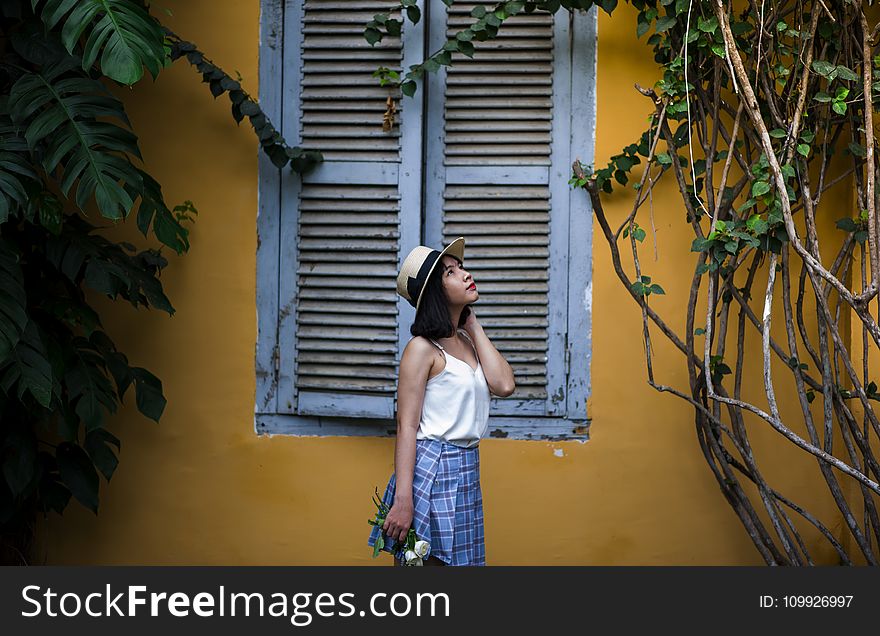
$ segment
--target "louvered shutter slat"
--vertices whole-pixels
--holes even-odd
[[[435,110],[428,127],[442,125],[443,135],[433,139],[440,149],[428,155],[443,162],[439,184],[429,185],[428,200],[440,199],[439,220],[433,226],[445,245],[458,236],[466,236],[466,268],[473,274],[481,294],[475,310],[487,334],[513,367],[517,383],[516,392],[507,399],[493,401],[493,413],[511,415],[531,414],[550,415],[555,412],[548,384],[548,343],[559,334],[558,318],[550,312],[551,284],[551,203],[553,186],[549,168],[553,163],[555,77],[554,16],[540,11],[506,21],[494,41],[474,41],[475,53],[472,58],[456,53],[437,84],[443,89],[443,107]],[[478,4],[491,11],[495,4],[492,0],[453,4],[447,9],[435,9],[432,16],[447,38],[474,22],[469,12]],[[555,378],[552,392],[558,392],[559,383]],[[443,45],[438,38],[430,46]]]
[[[398,299],[395,288],[401,245],[401,189],[398,177],[403,142],[399,90],[381,86],[372,75],[378,66],[400,68],[404,58],[403,37],[387,37],[372,47],[363,38],[363,27],[375,14],[388,12],[400,5],[390,0],[308,0],[303,3],[300,37],[299,146],[320,149],[325,159],[315,172],[304,176],[297,192],[296,266],[287,275],[296,277],[295,344],[289,353],[295,356],[291,411],[297,414],[360,417],[392,417],[399,345],[398,326]],[[397,108],[390,131],[382,128],[389,95]]]

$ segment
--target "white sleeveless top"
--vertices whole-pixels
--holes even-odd
[[[427,381],[417,439],[433,439],[468,448],[477,446],[488,429],[490,395],[488,385],[474,347],[477,364],[476,371],[466,362],[447,353],[439,343],[431,340],[443,353],[446,359],[446,366],[440,373]],[[470,340],[465,331],[459,330]]]

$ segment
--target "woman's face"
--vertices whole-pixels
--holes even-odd
[[[471,275],[454,257],[444,254],[440,265],[443,269],[441,273],[442,284],[450,305],[464,306],[475,302],[479,297],[478,291]]]

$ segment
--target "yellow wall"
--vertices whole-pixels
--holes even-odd
[[[43,555],[49,564],[390,564],[387,554],[374,561],[366,544],[373,488],[382,490],[393,467],[393,438],[330,438],[258,437],[253,431],[257,172],[257,142],[248,124],[236,129],[225,96],[215,101],[192,67],[180,60],[154,84],[147,80],[124,97],[150,171],[162,184],[169,204],[192,198],[201,213],[191,233],[192,251],[184,257],[173,256],[161,280],[178,313],[173,317],[96,299],[110,334],[134,364],[143,365],[161,377],[169,404],[158,426],[135,412],[132,393],[111,427],[122,441],[120,464],[109,488],[102,484],[100,514],[96,517],[73,501],[63,517],[54,514],[40,527]],[[701,454],[695,434],[693,411],[685,402],[647,386],[638,308],[613,274],[607,244],[594,223],[591,439],[588,443],[485,439],[481,445],[488,564],[756,564],[763,563],[720,491]],[[612,18],[600,15],[597,166],[642,133],[651,104],[632,89],[634,81],[650,86],[657,77],[649,50],[635,41],[634,13],[625,5]],[[162,19],[183,38],[194,41],[222,68],[241,71],[246,90],[257,95],[259,1],[166,0],[175,17]],[[654,262],[650,222],[641,220],[649,235],[641,249],[645,272],[666,288],[666,297],[652,297],[653,305],[680,334],[688,282],[680,273],[694,268],[678,192],[669,182],[656,191],[654,210],[660,259]],[[758,457],[773,484],[839,528],[838,518],[812,460],[790,449],[764,422],[749,419]],[[687,388],[683,358],[655,332],[654,368],[658,383]],[[610,219],[619,224],[631,207],[630,191],[604,199]],[[747,386],[760,391],[760,368],[747,372]],[[781,396],[782,412],[798,418],[798,407]],[[143,240],[130,223],[114,235]],[[823,551],[825,562],[835,562],[830,550]]]

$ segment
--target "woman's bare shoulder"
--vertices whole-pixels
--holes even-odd
[[[401,372],[411,373],[415,376],[422,375],[426,376],[430,374],[435,364],[435,356],[433,352],[436,348],[428,339],[420,336],[416,336],[409,341],[404,349],[401,359],[400,366]]]
[[[434,345],[426,338],[422,336],[413,336],[404,348],[403,356],[406,356],[420,358],[426,358],[430,356],[434,347]]]

